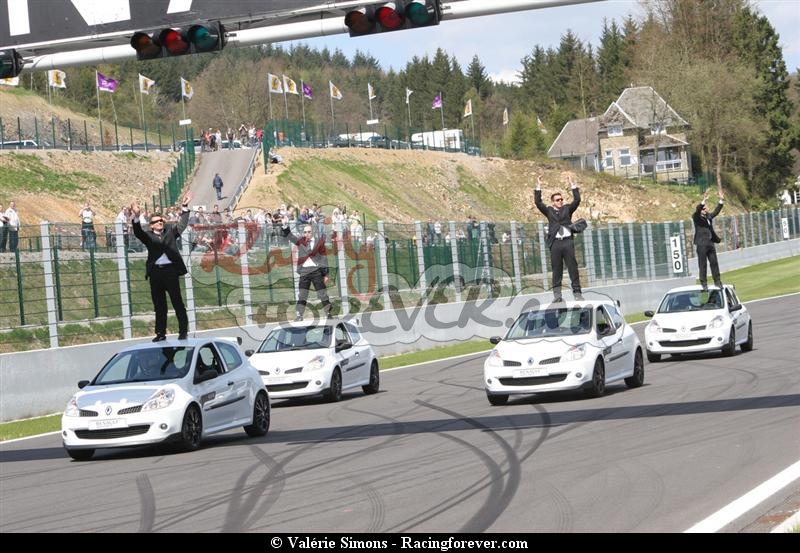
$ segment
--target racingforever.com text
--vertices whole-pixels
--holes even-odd
[[[275,536],[269,539],[270,548],[275,549],[280,549],[287,546],[291,549],[328,549],[332,550],[343,549],[417,549],[443,551],[460,550],[520,549],[528,549],[528,540],[511,540],[469,539],[450,537],[445,538],[398,536],[393,538],[375,539],[363,539],[344,536],[336,538],[313,538],[287,535],[283,537]]]

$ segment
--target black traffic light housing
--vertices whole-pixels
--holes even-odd
[[[0,79],[11,78],[19,76],[24,66],[24,62],[20,54],[14,49],[8,49],[6,50],[0,50]]]
[[[145,60],[209,52],[219,51],[223,49],[226,43],[224,26],[219,21],[197,23],[184,27],[174,28],[170,27],[151,31],[141,31],[134,33],[131,39],[131,45],[136,52],[137,60]]]
[[[369,34],[438,25],[441,18],[441,9],[440,0],[402,0],[393,2],[382,2],[350,10],[345,17],[345,23],[351,37],[369,35]]]

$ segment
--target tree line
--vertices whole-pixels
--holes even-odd
[[[185,112],[199,128],[237,128],[242,122],[264,127],[270,118],[288,118],[318,125],[331,122],[328,80],[336,84],[344,98],[335,101],[335,124],[359,128],[369,119],[368,82],[377,95],[372,101],[373,116],[399,136],[415,131],[441,128],[462,128],[469,137],[474,122],[475,135],[485,153],[518,159],[543,156],[567,120],[601,115],[627,86],[651,85],[689,124],[695,171],[716,172],[741,197],[771,198],[792,180],[793,148],[800,148],[800,118],[797,99],[800,88],[795,67],[794,90],[782,55],[779,38],[771,24],[744,0],[718,0],[712,3],[692,0],[646,0],[644,17],[599,22],[602,28],[598,46],[583,42],[567,29],[556,47],[545,48],[533,43],[529,54],[521,58],[518,83],[494,83],[477,55],[465,66],[441,49],[430,55],[410,59],[401,71],[384,70],[374,56],[358,50],[351,60],[339,50],[312,49],[302,44],[287,48],[276,45],[226,49],[214,55],[199,55],[68,70],[67,89],[58,91],[56,100],[96,115],[95,68],[121,82],[114,96],[114,111],[120,125],[142,126],[137,74],[156,80],[155,90],[143,99],[144,122],[177,121]],[[284,75],[313,88],[313,100],[273,95],[271,115],[266,74]],[[181,105],[180,76],[190,81],[195,91],[193,99]],[[40,73],[22,82],[45,95],[46,76]],[[430,107],[438,93],[443,93],[442,114]],[[464,105],[471,100],[473,122],[464,117]],[[503,111],[508,110],[508,126],[503,123]],[[406,90],[414,91],[406,105]]]

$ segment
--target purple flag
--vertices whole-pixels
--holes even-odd
[[[97,85],[98,90],[102,91],[111,92],[115,92],[118,86],[118,81],[114,79],[109,78],[96,71]]]
[[[438,94],[437,94],[433,101],[432,105],[432,109],[441,109],[442,107],[442,102],[441,93],[440,93]]]
[[[313,92],[311,86],[306,83],[302,83],[302,90],[304,97],[308,98],[309,99],[313,99]]]

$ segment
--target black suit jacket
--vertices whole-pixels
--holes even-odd
[[[695,229],[693,243],[696,245],[708,245],[722,242],[713,229],[712,221],[721,211],[723,205],[720,201],[714,211],[710,213],[705,218],[702,214],[703,203],[698,204],[692,217]]]
[[[535,190],[535,205],[547,218],[549,223],[546,241],[548,248],[551,247],[561,226],[568,227],[571,223],[571,219],[572,215],[580,205],[581,199],[579,188],[572,189],[573,199],[571,203],[564,205],[559,209],[544,204],[542,200],[542,195],[541,190]]]
[[[148,253],[146,264],[146,279],[150,276],[157,260],[164,253],[176,267],[180,276],[188,272],[178,246],[178,239],[187,226],[190,213],[188,209],[183,209],[178,223],[165,225],[163,233],[159,235],[150,230],[146,231],[142,228],[138,218],[134,219],[132,226],[134,235],[146,246]]]
[[[323,275],[328,275],[327,251],[325,247],[325,234],[315,241],[313,248],[309,246],[309,243],[305,236],[298,236],[291,232],[289,226],[282,228],[282,235],[288,238],[297,248],[297,268],[298,274],[303,275],[308,274],[319,268]],[[302,265],[310,258],[317,267],[306,267]]]

